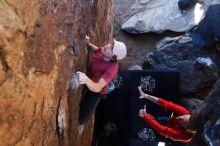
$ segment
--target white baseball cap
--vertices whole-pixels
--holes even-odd
[[[121,60],[126,57],[127,51],[125,44],[122,42],[117,41],[114,39],[113,54],[115,54],[117,56],[117,60]]]

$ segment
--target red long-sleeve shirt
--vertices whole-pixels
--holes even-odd
[[[149,114],[147,114],[144,118],[145,121],[155,130],[162,135],[171,139],[175,141],[179,141],[186,142],[190,141],[194,135],[194,134],[187,132],[185,128],[179,124],[179,123],[176,118],[178,116],[189,114],[189,111],[183,107],[178,105],[171,102],[169,102],[160,98],[159,99],[159,105],[161,105],[166,110],[175,112],[177,116],[174,116],[168,119],[167,124],[168,125],[164,126],[159,123]]]

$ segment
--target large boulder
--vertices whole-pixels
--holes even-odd
[[[88,52],[86,51],[84,39],[86,34],[89,34],[93,42],[98,45],[102,45],[107,42],[111,41],[113,32],[113,16],[112,1],[106,0],[73,0],[69,1],[65,0],[57,1],[59,0],[1,0],[0,3],[0,104],[0,146],[27,146],[36,145],[59,146],[57,145],[86,146],[91,145],[93,121],[91,120],[87,122],[81,136],[78,130],[78,117],[82,86],[79,87],[74,80],[74,72],[79,71],[86,71],[86,67]]]
[[[195,6],[187,11],[186,14],[182,14],[178,6],[178,0],[150,0],[140,1],[141,0],[133,2],[132,7],[133,13],[129,8],[127,13],[129,13],[130,17],[122,24],[121,29],[129,33],[139,34],[151,32],[160,33],[165,31],[168,30],[176,32],[183,32],[188,30],[195,26],[197,24],[198,24],[202,17],[204,13],[196,13],[199,12],[204,12],[207,8],[208,6],[213,0],[200,1],[201,3],[200,7],[199,5],[195,7]]]
[[[187,96],[204,97],[209,91],[212,85],[220,76],[220,52],[213,48],[194,49],[193,47],[191,38],[187,36],[179,36],[181,37],[170,38],[166,38],[159,42],[156,47],[154,51],[151,52],[146,55],[145,60],[143,66],[144,69],[169,70],[179,71],[181,75],[180,85],[181,93]]]

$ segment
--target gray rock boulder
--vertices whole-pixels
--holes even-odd
[[[187,36],[183,36],[179,37],[171,38],[166,38],[159,42],[156,46],[155,50],[147,54],[143,65],[143,69],[166,70],[170,70],[179,71],[181,75],[180,84],[180,88],[182,95],[190,96],[194,97],[205,97],[207,93],[208,93],[210,89],[212,84],[220,77],[220,52],[213,48],[206,48],[198,50],[199,49],[193,49],[191,38]]]
[[[176,32],[182,32],[186,31],[190,29],[197,24],[201,19],[203,15],[195,12],[198,12],[205,11],[208,6],[213,0],[207,0],[204,2],[202,2],[200,7],[192,8],[191,9],[187,11],[186,15],[182,14],[178,6],[178,0],[138,0],[132,4],[132,8],[135,13],[128,19],[122,24],[121,29],[129,33],[139,34],[151,32],[160,33],[164,31],[168,30]],[[130,14],[132,14],[131,11]]]

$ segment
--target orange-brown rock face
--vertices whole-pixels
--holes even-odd
[[[93,42],[98,45],[102,45],[112,39],[113,21],[112,1],[108,0],[1,0],[0,3],[0,105],[0,146],[57,146],[61,145],[68,146],[90,146],[92,135],[93,120],[86,122],[84,132],[80,135],[78,131],[78,120],[79,104],[81,97],[82,86],[77,86],[73,79],[75,71],[86,71],[87,58],[88,54],[85,47],[84,38],[86,34],[89,34]]]

